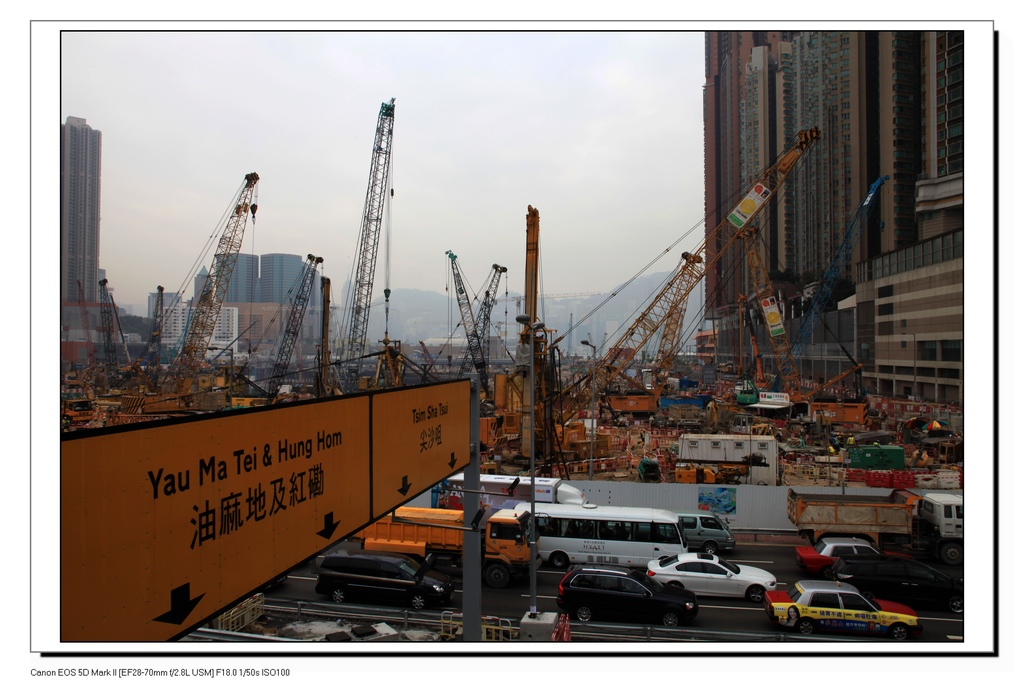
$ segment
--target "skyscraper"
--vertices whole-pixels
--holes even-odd
[[[291,300],[290,291],[298,287],[297,281],[302,273],[303,267],[303,258],[298,255],[276,253],[261,255],[259,302],[267,303],[284,303]]]
[[[78,285],[80,281],[87,302],[97,302],[99,267],[102,133],[90,127],[83,118],[68,117],[61,130],[61,303],[78,301]]]
[[[259,257],[253,254],[238,253],[236,262],[226,294],[225,301],[229,303],[252,303],[258,301]]]

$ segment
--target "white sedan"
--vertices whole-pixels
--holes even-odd
[[[717,555],[705,553],[683,553],[676,555],[669,555],[649,562],[647,574],[659,582],[680,585],[698,595],[745,598],[753,602],[761,603],[766,591],[776,589],[776,579],[773,574],[755,567],[735,564]]]

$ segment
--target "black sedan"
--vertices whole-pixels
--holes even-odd
[[[928,607],[938,607],[962,614],[964,608],[964,589],[963,578],[954,578],[918,561],[891,555],[843,557],[834,564],[835,579],[855,585],[865,596],[873,596]]]

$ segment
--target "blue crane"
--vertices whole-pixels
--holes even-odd
[[[793,343],[792,352],[794,358],[800,357],[808,344],[813,331],[826,309],[839,282],[851,260],[853,248],[859,240],[864,227],[876,206],[879,198],[878,190],[889,176],[881,176],[871,185],[867,194],[858,207],[847,226],[842,240],[836,251],[829,267],[826,271],[821,285],[813,297],[810,308],[804,316],[797,336]]]

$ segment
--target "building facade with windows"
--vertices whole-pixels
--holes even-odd
[[[98,282],[102,278],[99,273],[102,133],[90,127],[84,118],[69,117],[61,127],[60,171],[61,219],[61,288],[60,299],[62,303],[79,302],[79,285],[87,303],[98,301]]]

